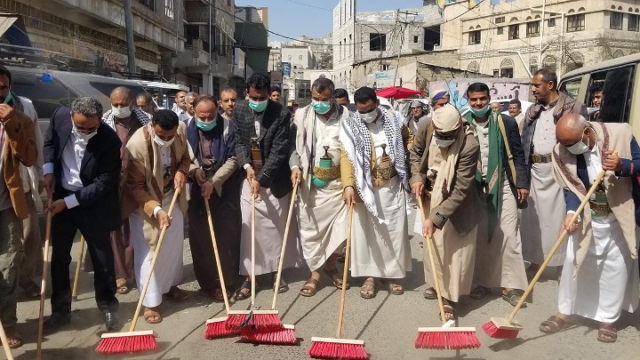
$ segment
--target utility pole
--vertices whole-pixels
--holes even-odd
[[[394,76],[393,85],[395,87],[397,77],[398,73],[400,58],[402,52],[402,48],[404,41],[404,31],[402,27],[402,24],[404,24],[406,30],[406,25],[408,25],[407,19],[407,15],[411,14],[412,15],[417,15],[417,13],[409,12],[405,11],[401,12],[403,13],[405,17],[404,22],[399,22],[400,9],[398,9],[396,15],[396,24],[400,23],[400,31],[399,35],[401,36],[401,40],[398,52],[397,61],[397,63]]]
[[[542,69],[543,65],[542,54],[543,48],[544,28],[545,20],[545,16],[546,0],[543,0],[541,18],[541,26],[540,41],[540,45],[538,63],[538,69]]]
[[[124,0],[125,23],[126,33],[127,46],[128,58],[128,66],[130,74],[136,74],[135,51],[135,47],[133,29],[132,9],[131,0]]]
[[[213,87],[212,68],[212,44],[213,40],[212,31],[212,3],[208,2],[209,7],[208,36],[208,53],[209,57],[208,72],[208,83],[206,86],[206,92],[211,95],[214,95]]]

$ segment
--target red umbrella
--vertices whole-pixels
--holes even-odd
[[[387,87],[387,88],[377,91],[375,95],[386,98],[393,98],[397,100],[401,99],[408,98],[415,95],[423,95],[422,91],[413,90],[402,87]]]

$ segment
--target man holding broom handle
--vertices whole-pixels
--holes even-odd
[[[573,325],[572,314],[592,319],[600,323],[596,340],[607,343],[616,342],[617,332],[614,325],[623,310],[634,311],[638,306],[639,290],[637,245],[638,246],[632,194],[632,183],[640,173],[640,148],[632,134],[631,126],[623,123],[590,123],[581,115],[569,114],[561,117],[556,126],[556,135],[559,143],[553,148],[553,167],[555,179],[564,190],[567,213],[562,228],[570,233],[567,246],[567,253],[559,288],[558,313],[540,324],[540,330],[546,333],[553,333]],[[576,223],[570,223],[572,218],[590,187],[603,169],[607,173],[596,191],[590,198]]]
[[[118,190],[121,168],[120,154],[121,142],[114,130],[101,121],[103,108],[98,99],[87,97],[75,99],[70,108],[61,107],[53,114],[45,138],[44,153],[44,185],[49,195],[53,194],[54,203],[47,208],[53,216],[51,225],[52,251],[51,265],[52,291],[51,302],[52,314],[44,324],[44,330],[50,334],[71,321],[71,308],[72,294],[69,276],[70,253],[77,230],[81,232],[85,238],[94,268],[94,285],[96,302],[103,315],[107,330],[113,330],[116,324],[114,312],[118,309],[113,253],[110,241],[110,232],[120,226]]]
[[[486,215],[481,210],[485,205],[480,190],[475,182],[476,168],[479,155],[479,144],[475,137],[470,124],[463,122],[458,111],[449,103],[433,112],[432,122],[421,123],[409,154],[412,171],[411,188],[416,196],[423,196],[427,221],[422,226],[423,234],[432,238],[435,248],[439,282],[444,303],[444,311],[448,321],[457,319],[455,306],[461,296],[470,293],[474,270],[476,241],[477,235],[486,232]],[[424,263],[425,277],[428,281],[433,278],[427,246],[424,246]]]
[[[312,104],[298,110],[294,122],[296,131],[290,163],[292,170],[292,182],[300,184],[298,216],[301,243],[305,259],[312,272],[311,277],[299,292],[304,297],[314,296],[318,291],[321,274],[319,269],[324,266],[323,271],[329,277],[336,288],[342,289],[342,276],[336,268],[336,259],[347,237],[347,207],[342,198],[343,190],[340,175],[341,146],[339,138],[340,126],[351,114],[346,107],[338,105],[334,97],[334,83],[326,78],[318,78],[312,85]]]
[[[239,188],[236,179],[238,172],[235,154],[235,137],[232,124],[218,113],[215,99],[209,95],[200,95],[193,101],[195,116],[187,128],[187,137],[194,155],[201,167],[191,173],[192,186],[188,212],[190,221],[189,232],[189,239],[195,275],[202,291],[221,302],[223,298],[218,272],[211,270],[215,260],[204,200],[208,201],[211,211],[225,285],[230,286],[238,279],[238,268],[241,222],[241,214],[238,206]]]
[[[188,175],[197,167],[190,150],[186,134],[186,125],[179,121],[178,115],[169,110],[159,110],[153,118],[151,123],[141,128],[132,136],[127,145],[129,163],[127,175],[128,193],[122,200],[123,216],[129,216],[131,236],[134,246],[134,263],[138,289],[142,289],[148,274],[157,242],[162,228],[168,226],[165,235],[147,292],[143,301],[145,322],[155,324],[162,321],[159,309],[164,293],[170,300],[179,301],[188,299],[188,294],[176,287],[182,281],[183,259],[183,217],[187,210],[187,194],[184,190]],[[181,191],[176,208],[170,218],[167,212],[175,191]]]

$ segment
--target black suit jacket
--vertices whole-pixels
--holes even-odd
[[[505,146],[505,142],[503,140],[503,167],[509,180],[512,191],[517,200],[516,188],[523,188],[528,189],[529,185],[529,173],[527,170],[524,154],[524,150],[522,144],[518,125],[516,120],[512,117],[507,115],[501,114],[505,126],[505,130],[513,159],[516,173],[516,178],[514,182],[509,165],[509,161]]]
[[[80,169],[80,177],[84,187],[74,193],[80,205],[71,209],[78,222],[103,231],[111,231],[120,226],[120,217],[118,192],[121,167],[120,151],[121,147],[121,142],[114,130],[101,121],[96,135],[88,142]],[[61,199],[70,192],[62,187],[62,154],[71,134],[73,126],[69,107],[60,107],[53,113],[45,138],[43,155],[44,163],[54,163],[55,188],[54,199]]]
[[[290,128],[289,124],[291,116],[290,111],[280,104],[270,100],[265,110],[261,126],[267,131],[259,143],[263,164],[261,171],[255,176],[262,187],[270,188],[275,198],[280,198],[289,193],[292,189],[289,164],[290,146]],[[255,130],[255,113],[248,105],[248,100],[237,102],[233,112],[233,121],[236,144],[236,155],[239,168],[244,169],[245,164],[252,164],[251,153],[251,138]]]

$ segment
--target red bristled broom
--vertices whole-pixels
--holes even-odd
[[[166,233],[167,227],[163,227],[160,234],[146,280],[143,287],[132,321],[129,332],[117,333],[106,333],[101,336],[101,340],[96,349],[96,353],[105,354],[138,353],[157,350],[158,346],[156,339],[157,334],[153,330],[143,331],[135,331],[135,329],[142,305],[144,299],[149,286],[153,271]],[[176,189],[169,208],[168,214],[171,216],[175,203],[180,193],[180,189]]]
[[[431,264],[431,269],[434,280],[434,287],[436,291],[441,319],[443,323],[443,327],[424,327],[418,329],[418,335],[415,341],[415,347],[419,348],[445,350],[448,349],[470,349],[480,347],[480,342],[476,335],[476,331],[474,327],[447,327],[448,323],[445,315],[438,277],[436,272],[435,259],[433,253],[433,241],[431,237],[425,236]],[[418,202],[422,217],[422,223],[426,222],[426,217],[422,201],[422,196],[418,196]]]
[[[217,245],[209,203],[208,199],[205,198],[204,201],[208,219],[210,233],[216,261],[217,269],[224,301],[225,309],[228,315],[230,309],[229,300],[222,270],[219,253]],[[207,339],[211,339],[220,338],[239,335],[240,331],[240,328],[227,328],[226,325],[227,317],[220,317],[207,320],[204,337]]]
[[[482,325],[482,328],[489,337],[497,339],[509,339],[516,338],[520,331],[524,328],[514,320],[516,315],[544,271],[553,256],[565,239],[568,234],[566,230],[563,230],[558,239],[540,267],[540,268],[508,318],[504,318],[492,317],[489,322]],[[571,223],[575,223],[589,200],[606,174],[603,169],[585,196],[572,218]]]
[[[248,328],[243,328],[241,335],[241,339],[245,341],[254,343],[277,344],[297,344],[298,340],[295,334],[295,327],[292,325],[285,325],[279,329],[256,330]],[[276,306],[278,294],[278,289],[280,284],[289,232],[299,181],[293,184],[293,191],[291,197],[290,206],[286,223],[278,269],[277,273],[271,310],[276,310]]]
[[[255,310],[255,294],[256,290],[255,279],[255,197],[258,194],[252,194],[251,232],[251,310],[232,310],[228,312],[228,316],[224,326],[231,330],[236,331],[248,326],[254,331],[273,330],[282,329],[283,325],[279,318],[277,310]]]
[[[344,359],[365,360],[370,359],[365,349],[364,341],[360,340],[353,340],[341,339],[341,334],[343,319],[346,294],[346,286],[343,285],[342,288],[338,319],[338,324],[336,338],[326,338],[312,337],[312,344],[309,350],[310,357],[324,359]],[[350,203],[348,213],[348,233],[346,243],[346,249],[343,278],[343,284],[347,284],[347,277],[349,269],[351,240],[352,217],[353,207]]]

